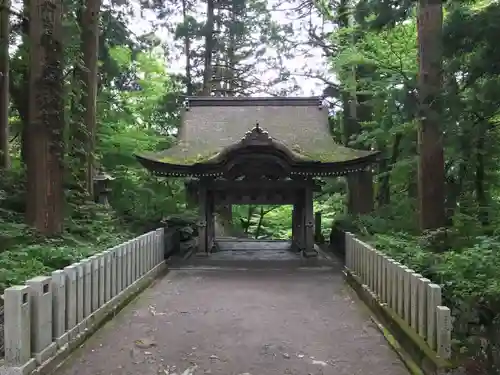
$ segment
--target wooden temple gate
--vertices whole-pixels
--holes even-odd
[[[199,231],[199,249],[201,254],[209,253],[215,243],[215,230],[214,215],[216,206],[253,204],[258,205],[293,205],[292,224],[292,239],[294,248],[300,251],[304,251],[305,255],[312,256],[317,255],[314,251],[314,227],[313,192],[322,190],[320,186],[312,179],[294,179],[274,181],[232,181],[205,179],[191,181],[189,190],[197,194],[190,199],[195,201],[199,208],[200,221],[198,225]]]
[[[160,175],[174,177],[189,177],[190,181],[186,183],[188,195],[199,206],[199,255],[208,255],[212,250],[215,239],[215,224],[214,219],[215,207],[239,204],[293,205],[292,226],[293,246],[308,257],[317,255],[314,249],[314,226],[313,193],[322,190],[317,179],[365,172],[376,160],[377,152],[356,150],[336,144],[331,136],[328,121],[328,112],[323,106],[320,98],[272,98],[212,97],[196,97],[188,99],[184,110],[178,143],[170,149],[155,154],[137,155],[138,160],[149,170]]]

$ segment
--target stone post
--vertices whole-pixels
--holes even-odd
[[[139,277],[141,277],[145,274],[146,270],[146,267],[144,259],[144,248],[143,243],[144,245],[144,240],[143,236],[140,236],[137,240],[137,245],[138,261],[139,273]]]
[[[85,319],[89,317],[92,312],[92,260],[87,258],[81,261],[83,269],[83,318]]]
[[[67,303],[66,298],[66,275],[64,271],[60,270],[52,272],[51,278],[53,298],[52,315],[53,327],[52,332],[54,340],[60,348],[67,344],[68,340],[68,335],[66,331],[66,307]]]
[[[116,256],[116,286],[115,290],[116,292],[113,296],[118,295],[122,292],[123,288],[123,276],[124,252],[124,248],[121,244],[116,248],[115,252]]]
[[[77,269],[75,265],[71,265],[64,268],[64,272],[66,280],[66,315],[65,326],[69,336],[68,340],[72,340],[78,336],[77,319],[77,288],[78,278]]]
[[[91,307],[90,313],[92,313],[99,308],[99,257],[95,255],[90,257],[92,277],[91,275],[91,302],[90,309]]]
[[[149,271],[148,258],[147,250],[146,246],[147,244],[147,240],[146,235],[141,236],[140,244],[141,260],[143,272],[143,274],[147,273]]]
[[[78,328],[78,333],[83,333],[85,329],[84,314],[84,288],[85,272],[83,264],[81,262],[73,264],[76,270],[77,282],[77,289],[77,301],[76,308],[77,310],[76,321]]]
[[[132,279],[133,273],[133,253],[132,255],[133,247],[133,241],[129,241],[126,243],[127,255],[127,282],[126,287],[130,286],[133,282],[133,277]]]
[[[436,316],[437,342],[437,352],[440,357],[446,359],[450,359],[451,355],[451,331],[452,327],[451,318],[451,311],[448,307],[442,306],[436,306]]]
[[[427,333],[427,324],[428,320],[427,315],[428,314],[427,299],[428,285],[432,282],[428,279],[423,277],[419,279],[418,292],[418,332],[421,337],[425,340]]]
[[[125,290],[127,287],[127,265],[128,261],[127,248],[127,243],[120,245],[121,249],[121,291]]]
[[[106,283],[105,285],[106,277],[106,262],[105,253],[101,253],[97,254],[98,258],[98,265],[99,269],[98,273],[99,277],[98,290],[98,305],[97,309],[104,305],[105,301]]]
[[[52,305],[53,307],[51,284],[51,277],[40,276],[31,279],[26,282],[31,291],[30,296],[31,308],[31,351],[39,365],[43,363],[55,354],[57,350],[56,342],[52,342],[53,337],[52,330],[53,326],[52,317]]]
[[[119,248],[115,247],[108,252],[111,254],[111,298],[115,297],[119,292],[119,281],[118,266],[119,268],[118,259],[118,249]]]
[[[138,267],[139,261],[138,263],[138,258],[139,240],[135,237],[131,242],[132,262],[132,269],[131,282],[132,284],[137,280],[138,276]]]
[[[111,251],[106,251],[104,254],[105,269],[104,294],[104,303],[105,303],[111,300],[112,296],[112,290],[113,276],[112,269],[113,263],[112,259],[113,259],[112,249]]]
[[[427,303],[428,310],[427,319],[428,317],[427,326],[427,342],[431,349],[435,350],[437,347],[437,321],[436,308],[441,305],[442,299],[442,294],[441,287],[436,284],[431,283],[426,287],[428,288]]]
[[[4,314],[5,324],[4,328],[5,362],[4,366],[0,366],[0,373],[13,374],[19,374],[24,375],[32,372],[36,366],[36,362],[31,356],[31,322],[30,288],[27,286],[14,286],[5,289],[4,296]]]
[[[165,256],[165,230],[164,228],[160,228],[156,230],[157,235],[158,247],[157,264],[159,264],[164,260]]]
[[[151,270],[153,267],[153,261],[151,243],[151,236],[149,232],[145,237],[145,240],[144,245],[147,256],[147,260],[148,270]]]

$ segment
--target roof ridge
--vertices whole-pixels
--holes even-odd
[[[316,106],[320,109],[323,108],[323,97],[318,96],[300,97],[217,97],[200,96],[196,97],[186,97],[186,107],[188,108],[192,107],[223,106],[303,106]]]

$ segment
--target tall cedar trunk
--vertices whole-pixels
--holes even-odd
[[[83,58],[86,69],[83,74],[84,90],[82,97],[82,104],[85,110],[84,119],[87,138],[85,144],[86,170],[85,178],[86,186],[86,190],[91,198],[93,197],[94,158],[96,123],[96,107],[98,75],[98,60],[99,38],[99,23],[101,0],[87,0],[85,10],[83,14],[83,25],[81,38],[83,53]]]
[[[397,133],[394,137],[393,143],[390,155],[384,159],[380,165],[380,169],[382,173],[379,179],[379,187],[377,197],[378,206],[382,207],[390,204],[391,199],[390,182],[390,178],[393,168],[396,163],[399,156],[400,146],[401,141],[403,137],[401,133]]]
[[[351,103],[352,100],[350,92],[346,88],[344,84],[341,91],[342,109],[343,107],[342,116],[342,139],[345,146],[348,146],[352,129],[352,120],[353,114],[350,112],[356,108]],[[340,29],[346,29],[349,27],[348,0],[341,0],[337,9],[338,15],[338,25]],[[348,195],[347,196],[347,212],[349,213],[353,212],[353,201],[354,197],[353,180],[349,176],[346,178]],[[349,73],[345,70],[343,80],[347,80]]]
[[[187,31],[185,36],[184,43],[185,65],[186,64],[185,70],[186,76],[186,90],[187,96],[191,96],[194,94],[192,78],[191,71],[192,70],[191,63],[191,37],[190,32],[188,28],[185,29],[189,31]],[[185,26],[188,19],[188,5],[187,0],[182,0],[182,7],[183,19]]]
[[[21,78],[21,84],[16,88],[13,83],[13,76],[10,77],[10,90],[12,97],[12,101],[18,110],[22,121],[21,142],[21,159],[24,164],[27,165],[30,151],[29,145],[30,143],[29,138],[30,134],[29,130],[29,103],[30,67],[25,64],[20,72]],[[29,51],[29,35],[30,21],[24,23],[28,26],[26,30],[23,30],[22,41],[22,47]],[[23,0],[23,15],[27,21],[30,19],[29,13],[30,11],[30,0]]]
[[[236,43],[236,27],[238,12],[238,8],[235,0],[231,3],[230,16],[231,21],[228,32],[229,32],[228,44],[227,53],[227,66],[226,83],[228,91],[228,96],[234,96],[237,89],[236,80],[236,66],[237,62],[235,53],[237,48]]]
[[[208,96],[211,94],[212,74],[212,57],[214,46],[214,0],[207,0],[207,20],[205,26],[205,41],[204,64],[203,87],[203,96]]]
[[[420,0],[418,18],[419,68],[419,84],[420,124],[418,137],[419,157],[418,179],[420,228],[422,230],[439,228],[445,225],[445,180],[443,142],[443,136],[440,126],[440,93],[442,86],[442,74],[441,70],[442,60],[442,35],[443,7],[442,0]]]
[[[30,151],[27,160],[27,199],[26,220],[40,232],[49,236],[62,232],[64,202],[63,179],[63,135],[64,125],[63,70],[62,64],[63,58],[62,33],[62,0],[31,0],[29,9],[30,19],[30,30],[29,34],[30,44],[29,114],[28,139]]]
[[[357,95],[355,87],[349,92],[344,89],[342,94],[343,108],[343,122],[344,126],[343,131],[345,146],[351,145],[351,137],[359,134],[361,131],[360,121],[369,121],[371,117],[371,107],[368,103],[369,97],[361,95]],[[365,170],[351,174],[347,176],[348,197],[347,202],[347,212],[353,214],[362,214],[367,213],[373,210],[373,178],[371,170]],[[348,4],[348,0],[342,0],[338,8],[338,23],[340,28],[348,28],[350,25]],[[352,67],[348,72],[346,69],[344,80],[350,81],[351,83],[356,82],[356,76],[365,74],[364,67]],[[356,34],[353,39],[357,39]]]
[[[235,42],[236,44],[234,23],[236,22],[236,11],[235,2],[233,2],[230,11],[231,23],[228,29],[229,36],[227,50],[225,67],[221,68],[220,83],[220,93],[229,96],[234,96],[235,90],[235,82],[234,78],[235,74],[234,70],[236,66],[235,47],[236,49]],[[226,226],[230,227],[232,232],[234,230],[233,225],[233,219],[232,204],[224,205],[217,208],[217,210],[221,218],[224,222]]]
[[[78,190],[82,199],[93,199],[93,188],[94,160],[93,156],[95,139],[96,117],[97,75],[99,19],[101,0],[82,0],[78,12],[78,19],[81,31],[80,40],[80,47],[83,64],[76,64],[74,71],[74,91],[72,107],[72,121],[70,134],[71,144],[70,150],[73,174],[72,188]]]
[[[475,186],[477,203],[479,207],[479,213],[478,217],[481,224],[485,227],[489,225],[489,212],[488,205],[489,201],[488,196],[485,185],[485,160],[484,160],[486,132],[481,128],[481,133],[478,138],[476,144],[476,155]],[[479,127],[485,127],[482,123]]]
[[[356,105],[352,103],[353,99],[350,92],[349,92],[344,85],[341,92],[341,97],[343,110],[342,117],[342,130],[343,142],[345,146],[349,145],[353,129],[353,118],[355,118]],[[346,176],[347,188],[347,213],[353,213],[355,209],[354,204],[356,198],[355,187],[356,182],[353,176]],[[348,2],[347,0],[341,0],[338,9],[338,24],[340,29],[345,29],[349,27]],[[351,72],[345,71],[343,79],[347,81],[349,73]]]
[[[370,167],[365,169],[365,170],[357,172],[357,185],[354,187],[357,191],[358,197],[357,199],[355,213],[364,214],[372,212],[374,207],[373,173]],[[371,96],[367,94],[363,94],[355,93],[356,100],[355,103],[357,106],[356,110],[355,127],[356,134],[361,134],[361,123],[371,121],[373,116],[373,109],[371,103]],[[367,66],[359,65],[354,72],[355,77],[362,78],[369,76],[374,72],[369,68]],[[360,148],[367,148],[362,145],[356,145]]]
[[[9,18],[10,0],[0,0],[0,85],[0,169],[8,169],[10,166],[9,143],[9,58]]]

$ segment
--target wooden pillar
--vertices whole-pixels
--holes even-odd
[[[374,202],[373,181],[373,173],[369,170],[365,170],[352,173],[347,176],[348,182],[348,197],[347,208],[349,214],[358,215],[367,214],[373,211]]]
[[[214,191],[208,191],[207,194],[207,253],[210,253],[215,241],[215,216]]]
[[[198,220],[197,224],[198,228],[198,235],[199,239],[197,255],[202,256],[207,255],[208,247],[207,234],[207,230],[208,204],[208,199],[207,188],[201,183],[199,187],[198,194]]]
[[[314,219],[315,217],[314,228],[314,239],[316,243],[323,243],[324,241],[324,237],[322,233],[322,211],[317,211],[319,212],[315,212]]]
[[[301,246],[301,240],[300,229],[301,231],[300,219],[301,213],[300,215],[301,208],[300,210],[300,205],[297,201],[293,204],[292,219],[292,249],[296,251],[301,251],[302,247]]]
[[[304,224],[304,256],[308,257],[312,257],[317,255],[317,254],[314,248],[314,221],[313,198],[313,191],[312,186],[307,186],[304,190],[303,194],[304,208],[303,216]]]
[[[304,248],[304,222],[303,217],[304,219],[303,201],[302,197],[299,192],[297,195],[296,201],[294,205],[293,216],[293,236],[294,246],[297,251],[302,251]]]

